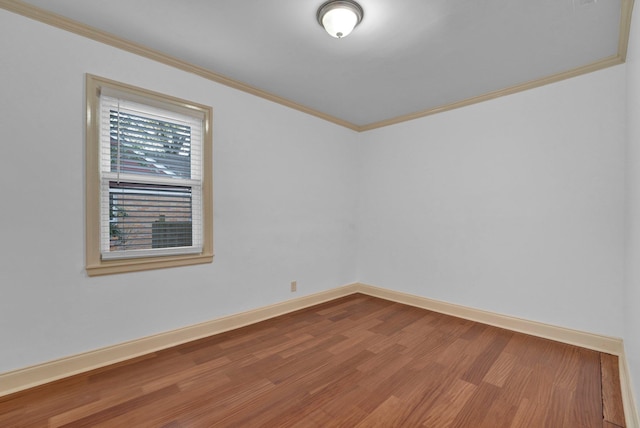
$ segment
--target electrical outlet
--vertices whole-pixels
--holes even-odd
[[[292,292],[296,292],[297,290],[297,281],[291,281],[290,287],[291,291]]]

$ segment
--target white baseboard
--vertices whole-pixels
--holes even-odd
[[[355,283],[346,286],[264,307],[167,332],[111,346],[13,371],[0,374],[0,397],[77,374],[113,364],[192,341],[245,326],[311,306],[356,293],[360,293],[502,328],[619,356],[621,386],[627,427],[640,427],[626,356],[622,339],[605,336],[522,319],[404,293],[360,283]]]
[[[640,420],[637,407],[630,374],[628,363],[626,356],[626,352],[623,352],[619,357],[620,380],[623,405],[625,413],[626,427],[629,428],[640,428]]]
[[[192,341],[252,324],[281,315],[348,295],[356,292],[357,284],[353,284],[290,300],[280,303],[182,328],[63,358],[40,364],[0,374],[0,397],[67,377],[127,360]]]
[[[622,339],[575,330],[509,316],[413,295],[365,284],[358,284],[358,292],[380,298],[421,308],[510,330],[557,341],[619,356],[623,351],[623,343]]]

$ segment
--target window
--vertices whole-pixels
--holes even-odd
[[[212,155],[211,108],[87,74],[86,185],[86,266],[89,276],[212,262],[213,257],[212,216]]]

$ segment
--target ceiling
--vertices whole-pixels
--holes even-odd
[[[153,58],[357,130],[365,130],[418,117],[525,89],[624,62],[633,0],[358,0],[365,12],[362,23],[345,39],[335,39],[326,34],[316,20],[316,12],[324,0],[26,0],[0,0],[2,7]]]

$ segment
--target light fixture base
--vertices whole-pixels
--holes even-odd
[[[353,0],[329,0],[320,6],[317,13],[317,22],[333,37],[338,38],[342,38],[348,35],[362,20],[364,12],[361,6]]]

